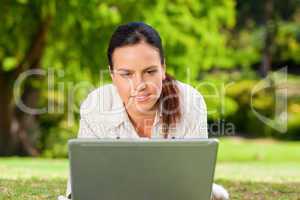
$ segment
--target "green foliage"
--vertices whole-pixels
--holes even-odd
[[[277,90],[277,95],[282,84],[277,84],[283,81],[281,75],[278,75],[278,80],[275,80],[278,88],[268,87],[267,88],[254,93],[254,88],[263,83],[266,84],[268,79],[263,82],[256,79],[246,79],[242,73],[235,73],[229,74],[227,73],[217,72],[215,73],[205,74],[203,80],[194,82],[191,84],[204,96],[207,107],[208,115],[208,120],[211,125],[217,121],[222,120],[234,124],[236,132],[248,137],[273,137],[283,139],[299,139],[299,125],[300,101],[298,89],[299,87],[299,78],[296,76],[288,76],[288,81],[284,84],[287,88],[289,92],[287,99],[287,112],[288,116],[287,125],[287,132],[282,133],[266,124],[262,120],[258,118],[257,114],[265,117],[271,120],[274,120],[275,112],[276,101],[275,90]],[[283,123],[282,126],[286,126]]]
[[[300,26],[299,14],[300,6],[300,1],[294,0],[278,1],[274,0],[270,1],[250,0],[236,0],[236,25],[234,30],[234,34],[231,35],[230,45],[237,49],[233,55],[233,60],[236,61],[236,65],[239,66],[248,67],[261,61],[261,54],[265,47],[266,32],[271,31],[274,35],[274,39],[271,39],[270,50],[271,48],[271,55],[274,63],[281,63],[288,61],[299,64],[299,54],[300,56],[299,48],[300,42],[299,38]],[[271,7],[271,12],[269,17],[266,16],[267,7]],[[270,6],[267,6],[268,2],[272,2]],[[267,22],[265,18],[269,18]]]
[[[230,86],[229,80],[234,81],[236,74],[232,74],[230,75],[222,73],[217,73],[213,74],[206,74],[204,79],[200,81],[196,81],[191,83],[203,96],[205,100],[207,108],[208,116],[209,121],[215,121],[233,115],[237,112],[239,106],[235,100],[231,97],[226,94],[226,88]]]
[[[299,112],[297,113],[293,113],[289,114],[288,123],[288,130],[289,134],[285,137],[289,139],[293,139],[296,140],[294,139],[300,140],[300,136],[299,133],[300,129],[299,126],[300,120],[300,116]],[[284,138],[284,136],[280,135],[278,135],[282,138]]]
[[[200,72],[205,71],[215,66],[226,67],[233,67],[230,57],[230,51],[228,51],[227,38],[228,30],[234,26],[235,22],[235,13],[234,8],[235,4],[233,0],[225,1],[224,0],[218,1],[205,0],[207,1],[157,1],[157,3],[153,9],[145,9],[145,21],[148,22],[158,29],[162,36],[165,45],[167,61],[167,65],[171,67],[179,79],[183,79],[186,78],[187,74],[194,80],[199,76]]]
[[[300,40],[299,36],[300,32],[300,20],[293,22],[285,22],[283,21],[279,22],[278,27],[278,33],[276,36],[276,52],[277,56],[275,57],[276,61],[278,61],[285,60],[283,61],[292,60],[296,62],[296,63],[300,63]]]
[[[47,157],[53,158],[66,157],[68,154],[68,145],[67,141],[70,139],[78,137],[77,136],[78,125],[73,124],[75,125],[72,126],[66,123],[69,123],[64,121],[63,121],[59,124],[53,127],[52,125],[50,129],[43,131],[47,131],[47,138],[45,138],[45,143],[44,141],[43,147],[45,150],[42,156]]]
[[[87,4],[77,0],[71,1],[52,1],[15,1],[2,3],[3,14],[1,21],[5,22],[0,28],[2,34],[1,40],[0,59],[5,69],[9,70],[24,58],[39,24],[47,17],[51,16],[51,26],[48,36],[47,45],[42,64],[44,68],[52,67],[59,68],[76,68],[78,72],[87,67],[97,73],[101,69],[107,69],[106,50],[109,38],[116,25],[130,21],[144,21],[152,25],[161,33],[165,46],[168,65],[175,69],[176,73],[186,72],[186,68],[190,69],[194,80],[201,70],[207,70],[214,66],[233,67],[227,47],[227,30],[233,27],[235,23],[234,0],[227,1],[223,0],[217,1],[208,0],[204,1],[162,1],[150,2],[145,0],[131,3],[127,1],[91,1]],[[133,10],[143,10],[143,12],[130,12]],[[18,12],[18,18],[13,14]]]

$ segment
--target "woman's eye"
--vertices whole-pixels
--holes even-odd
[[[153,74],[158,70],[151,70],[146,72],[149,74]]]
[[[125,74],[119,74],[123,77],[128,77],[132,74],[128,73],[123,73]]]

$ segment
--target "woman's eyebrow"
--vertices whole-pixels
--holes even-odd
[[[151,65],[153,66],[150,66],[143,70],[144,71],[148,70],[154,68],[152,69],[159,67],[155,65]]]
[[[129,72],[133,72],[133,70],[122,68],[120,68],[115,71],[122,71]]]
[[[134,72],[134,70],[132,70],[124,68],[120,68],[116,70],[119,71],[123,71],[130,72]],[[145,71],[153,68],[157,68],[159,66],[153,65],[151,66],[150,66],[144,69],[143,71]]]

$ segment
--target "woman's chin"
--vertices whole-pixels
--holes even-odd
[[[154,112],[152,111],[156,110],[156,106],[155,102],[151,101],[146,102],[148,103],[144,102],[136,102],[135,109],[141,113],[145,113],[145,114],[150,112]]]

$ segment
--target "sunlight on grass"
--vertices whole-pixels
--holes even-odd
[[[279,142],[272,140],[248,140],[236,138],[225,138],[220,140],[220,144],[215,176],[216,179],[220,178],[233,180],[256,181],[279,182],[289,181],[290,182],[300,182],[300,159],[299,142]],[[0,172],[1,170],[0,178],[5,179],[23,179],[35,177],[47,179],[48,178],[61,178],[66,179],[68,174],[69,167],[69,163],[67,159],[54,159],[32,158],[0,158]]]
[[[244,162],[252,161],[273,162],[300,162],[300,142],[290,141],[289,142],[277,141],[273,139],[245,139],[237,137],[229,137],[220,139],[220,142],[218,154],[218,161],[230,161],[237,162],[239,161]]]
[[[222,162],[217,164],[216,168],[215,177],[217,179],[221,178],[222,179],[242,181],[252,181],[276,183],[289,182],[300,182],[300,163],[298,162],[275,163],[253,162]]]
[[[0,172],[1,170],[0,177],[2,179],[17,179],[21,178],[23,179],[35,177],[42,178],[67,178],[68,166],[68,159],[53,159],[31,158],[20,158],[14,157],[12,158],[0,158]]]

